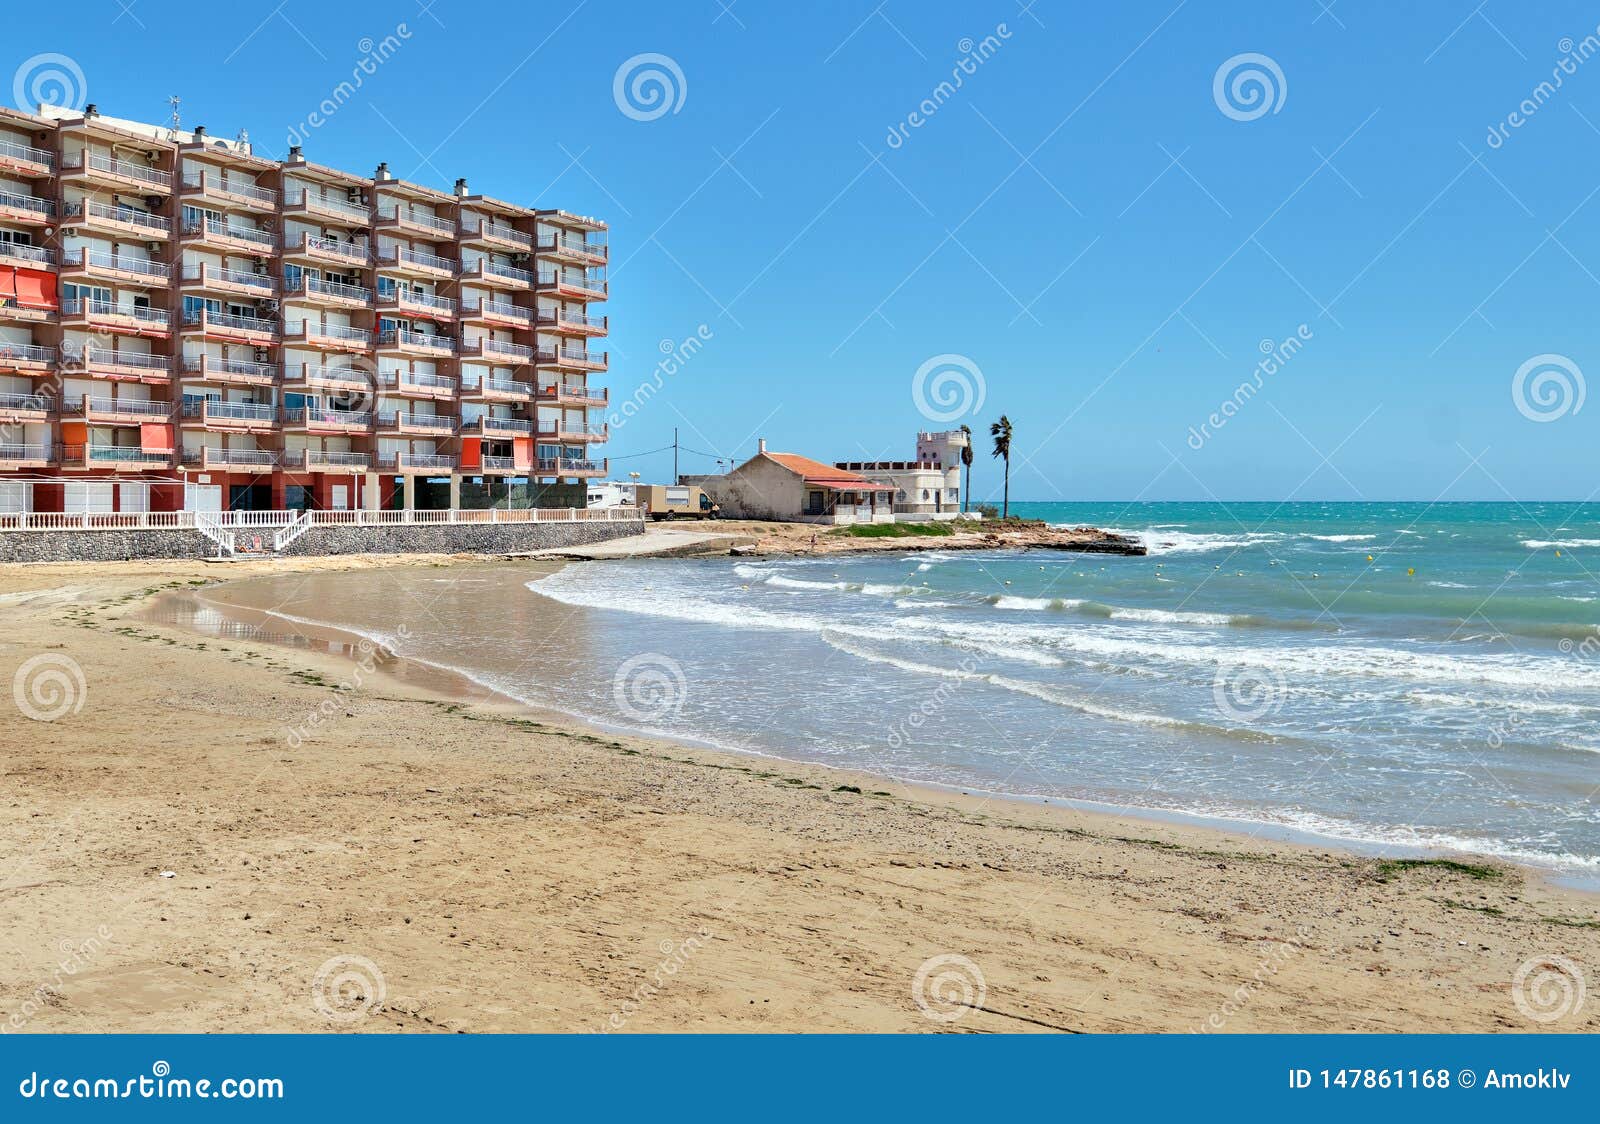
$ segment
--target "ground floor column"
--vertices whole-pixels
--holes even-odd
[[[370,511],[378,510],[381,504],[380,477],[378,473],[372,472],[367,472],[362,475],[362,491],[361,508]]]
[[[450,510],[458,510],[460,505],[461,475],[453,471],[449,477],[449,499],[448,506]]]
[[[416,476],[407,474],[402,477],[403,499],[403,507],[407,512],[415,509]]]

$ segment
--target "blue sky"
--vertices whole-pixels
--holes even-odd
[[[272,154],[364,56],[364,43],[406,30],[399,48],[304,144],[311,160],[366,171],[385,159],[399,175],[444,188],[464,174],[476,192],[599,215],[612,224],[612,398],[650,379],[663,345],[705,331],[706,345],[615,433],[614,470],[666,476],[673,426],[689,449],[746,457],[758,439],[826,460],[908,456],[920,425],[913,376],[935,355],[963,357],[955,378],[985,391],[974,429],[1006,411],[1017,429],[1012,497],[1031,499],[1584,499],[1596,490],[1600,403],[1574,411],[1584,372],[1600,378],[1600,57],[1579,63],[1491,148],[1488,137],[1600,23],[1596,10],[1572,3],[1234,3],[876,2],[452,3],[221,5],[205,12],[143,0],[11,10],[0,77],[43,51],[70,55],[104,114],[161,121],[178,93],[185,124],[250,136]],[[670,113],[623,112],[613,94],[618,69],[647,53],[672,60]],[[1263,348],[1304,326],[1310,339],[1219,430],[1191,436],[1252,375]],[[1219,68],[1250,53],[1271,60],[1270,89],[1253,107],[1214,94]],[[1536,356],[1556,356],[1554,397],[1519,411],[1512,380]],[[998,44],[947,97],[934,91],[987,35]],[[889,133],[930,97],[939,104],[891,147]],[[998,493],[999,465],[981,459],[974,491]],[[715,467],[707,457],[685,455],[685,472]]]

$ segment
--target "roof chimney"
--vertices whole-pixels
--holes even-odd
[[[194,128],[193,133],[193,137],[197,140],[203,139],[206,135],[206,126],[200,125]]]
[[[469,194],[468,185],[468,181],[464,178],[458,178],[455,182],[454,188],[455,194],[459,197],[465,197]]]
[[[290,162],[300,161],[302,158],[302,148],[298,145],[294,145],[289,148],[288,153],[288,158]]]
[[[767,453],[767,443],[765,439],[758,439],[758,455]]]
[[[378,181],[386,181],[392,178],[390,174],[387,162],[380,162],[377,167],[375,172],[374,179]]]
[[[99,116],[98,108],[96,103],[87,103],[84,108],[84,118],[91,118]]]

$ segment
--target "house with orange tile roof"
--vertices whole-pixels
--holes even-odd
[[[829,524],[893,522],[894,487],[857,474],[798,454],[769,452],[763,439],[756,455],[725,474],[693,479],[721,508],[723,517]]]

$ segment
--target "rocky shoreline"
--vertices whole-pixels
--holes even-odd
[[[820,530],[809,525],[740,521],[715,525],[719,534],[734,535],[739,541],[733,552],[747,556],[789,556],[815,554],[865,554],[932,550],[957,551],[1012,549],[1037,549],[1076,553],[1124,556],[1147,556],[1148,548],[1139,538],[1093,527],[1055,528],[1042,524],[1006,525],[981,525],[981,529],[954,531],[948,534],[860,537],[832,528]]]

